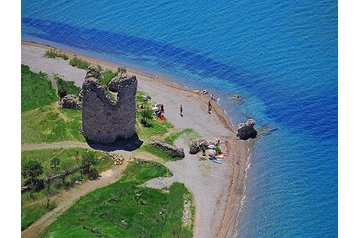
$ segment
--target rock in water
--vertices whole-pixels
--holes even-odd
[[[253,119],[249,119],[246,123],[240,123],[238,127],[237,137],[240,139],[245,140],[249,139],[250,138],[256,138],[257,134],[257,132],[254,128],[254,126],[256,123]]]

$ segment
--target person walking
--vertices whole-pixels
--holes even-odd
[[[180,107],[180,116],[183,117],[183,109],[181,104]]]
[[[208,103],[208,113],[211,114],[212,107],[211,102],[210,100]]]

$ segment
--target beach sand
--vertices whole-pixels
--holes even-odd
[[[245,181],[250,154],[250,150],[252,141],[244,141],[235,139],[235,131],[230,120],[220,106],[213,102],[213,113],[208,115],[207,106],[210,96],[202,96],[194,94],[190,89],[169,81],[160,76],[148,74],[134,70],[128,68],[128,74],[137,76],[138,82],[138,89],[148,93],[152,98],[152,102],[164,103],[165,116],[177,129],[192,128],[200,134],[205,140],[212,140],[218,138],[222,139],[229,155],[224,158],[222,164],[216,164],[209,160],[201,161],[188,153],[189,149],[182,139],[176,140],[176,145],[184,148],[186,156],[183,160],[167,162],[165,165],[173,172],[173,177],[164,179],[156,179],[146,182],[147,186],[159,188],[165,187],[177,181],[183,183],[194,194],[195,208],[195,214],[194,237],[234,237],[237,230],[238,217],[245,191]],[[60,59],[50,59],[42,57],[46,50],[54,47],[28,42],[22,42],[22,54],[21,63],[27,65],[35,72],[43,71],[50,76],[54,73],[62,75],[65,80],[75,81],[76,85],[81,86],[84,80],[86,71],[70,66],[67,61]],[[77,54],[76,55],[89,61],[95,66],[99,64],[104,68],[116,70],[119,65],[114,64]],[[183,107],[183,117],[180,116],[179,109],[181,103]],[[75,53],[62,50],[72,58]]]

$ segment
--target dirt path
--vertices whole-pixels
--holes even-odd
[[[67,148],[86,148],[91,149],[91,148],[86,142],[68,141],[63,141],[65,142],[49,143],[31,144],[22,144],[21,149],[22,151],[27,150],[31,150],[48,149]]]

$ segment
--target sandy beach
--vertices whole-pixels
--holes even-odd
[[[222,164],[216,164],[209,160],[201,161],[194,155],[189,155],[189,148],[183,139],[176,140],[176,145],[184,148],[186,156],[183,160],[168,162],[164,164],[172,171],[173,176],[165,179],[159,178],[148,181],[145,185],[156,188],[168,187],[174,182],[182,182],[193,193],[195,204],[195,216],[194,237],[234,237],[237,230],[238,217],[245,192],[245,180],[253,141],[244,141],[235,139],[235,130],[229,118],[221,107],[213,102],[213,113],[208,115],[207,106],[210,96],[194,94],[191,89],[185,87],[169,81],[160,76],[149,74],[128,68],[128,74],[137,76],[138,82],[138,89],[147,93],[151,96],[153,102],[163,103],[165,107],[165,115],[176,129],[192,128],[206,140],[221,139],[225,145],[228,155],[224,159]],[[74,81],[76,85],[81,87],[87,71],[70,66],[68,62],[61,59],[50,59],[43,57],[46,50],[54,47],[29,42],[22,42],[21,63],[27,65],[35,72],[43,71],[50,76],[54,74],[59,74],[66,80]],[[63,50],[70,58],[76,55],[87,60],[94,66],[98,64],[105,68],[116,70],[119,65],[99,60],[64,50]],[[179,105],[183,104],[183,118],[179,113]]]

